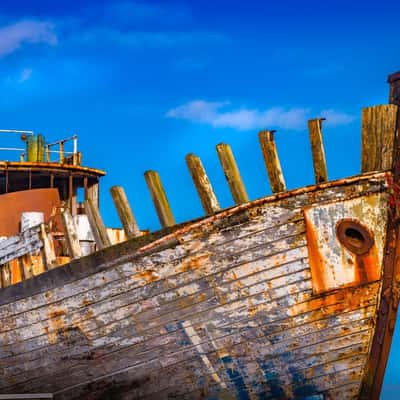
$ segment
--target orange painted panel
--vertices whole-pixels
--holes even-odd
[[[8,193],[0,196],[0,236],[8,236],[6,237],[17,235],[20,231],[20,222],[22,213],[32,211],[44,213],[45,223],[48,223],[50,219],[54,220],[54,226],[53,230],[57,230],[62,231],[60,216],[54,217],[58,212],[60,205],[60,197],[57,189],[50,188],[48,189],[35,189],[31,190]]]

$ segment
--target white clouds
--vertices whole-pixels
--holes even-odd
[[[25,82],[30,79],[31,76],[33,71],[32,70],[31,68],[24,68],[21,72],[20,76],[18,80],[18,83],[21,84]]]
[[[355,120],[355,116],[342,112],[331,109],[327,109],[320,112],[321,117],[326,118],[327,122],[328,123],[332,125],[345,125],[350,123],[354,121]]]
[[[55,45],[57,42],[57,37],[53,30],[53,26],[51,23],[32,20],[24,20],[0,28],[0,57],[13,53],[15,51],[25,44],[30,43],[30,44],[37,43],[44,43],[50,45]]]
[[[307,125],[307,121],[310,117],[311,110],[307,108],[289,108],[275,107],[263,110],[242,108],[228,109],[230,102],[209,102],[201,100],[195,100],[170,110],[166,114],[167,117],[186,120],[210,125],[214,127],[225,127],[240,130],[262,129],[266,128],[270,129],[277,128],[292,130],[300,130],[305,129]],[[341,125],[350,123],[354,120],[353,116],[333,110],[326,110],[320,113],[323,117],[327,118],[332,125]]]

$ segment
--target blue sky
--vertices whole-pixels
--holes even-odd
[[[108,225],[119,225],[108,190],[111,185],[124,185],[141,228],[157,229],[159,225],[142,174],[147,169],[159,170],[177,220],[183,221],[203,214],[183,158],[191,151],[202,158],[223,207],[233,204],[216,156],[215,145],[222,142],[231,144],[251,199],[269,194],[270,190],[258,144],[257,131],[262,128],[277,129],[276,138],[287,186],[293,188],[314,183],[306,122],[308,118],[323,116],[327,118],[324,128],[329,177],[333,179],[358,174],[360,167],[360,111],[362,107],[387,102],[386,75],[400,69],[399,15],[400,2],[392,1],[277,1],[170,1],[166,2],[106,1],[0,1],[0,110],[1,128],[28,129],[43,133],[49,141],[77,132],[85,165],[106,169],[108,174],[103,181],[101,196],[103,215]],[[400,338],[396,338],[386,379],[383,399],[397,398],[395,385],[399,383],[398,359]],[[16,145],[15,140],[3,138],[4,145]]]

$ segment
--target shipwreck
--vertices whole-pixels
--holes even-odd
[[[250,201],[230,147],[219,143],[217,150],[235,205],[222,210],[200,159],[192,153],[185,158],[205,212],[204,217],[177,225],[157,171],[147,171],[144,175],[163,229],[155,232],[140,231],[122,187],[116,186],[110,190],[124,229],[105,228],[99,209],[99,181],[106,172],[83,166],[76,136],[48,144],[42,135],[18,131],[26,145],[18,161],[0,161],[0,398],[75,399],[305,399],[311,400],[378,399],[390,350],[399,299],[400,263],[400,72],[389,76],[390,89],[389,104],[362,109],[362,158],[360,175],[329,182],[322,138],[322,119],[308,121],[315,176],[314,185],[287,191],[272,131],[260,131],[259,139],[273,195]]]

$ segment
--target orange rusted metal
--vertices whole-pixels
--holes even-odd
[[[55,210],[60,209],[60,200],[58,191],[55,189],[33,189],[35,190],[14,192],[6,194],[0,196],[0,236],[8,236],[6,237],[17,235],[20,231],[21,214],[24,212],[33,211],[39,211],[44,213],[45,219],[45,223],[49,223],[52,219],[55,230],[62,230],[61,219],[55,215]]]

